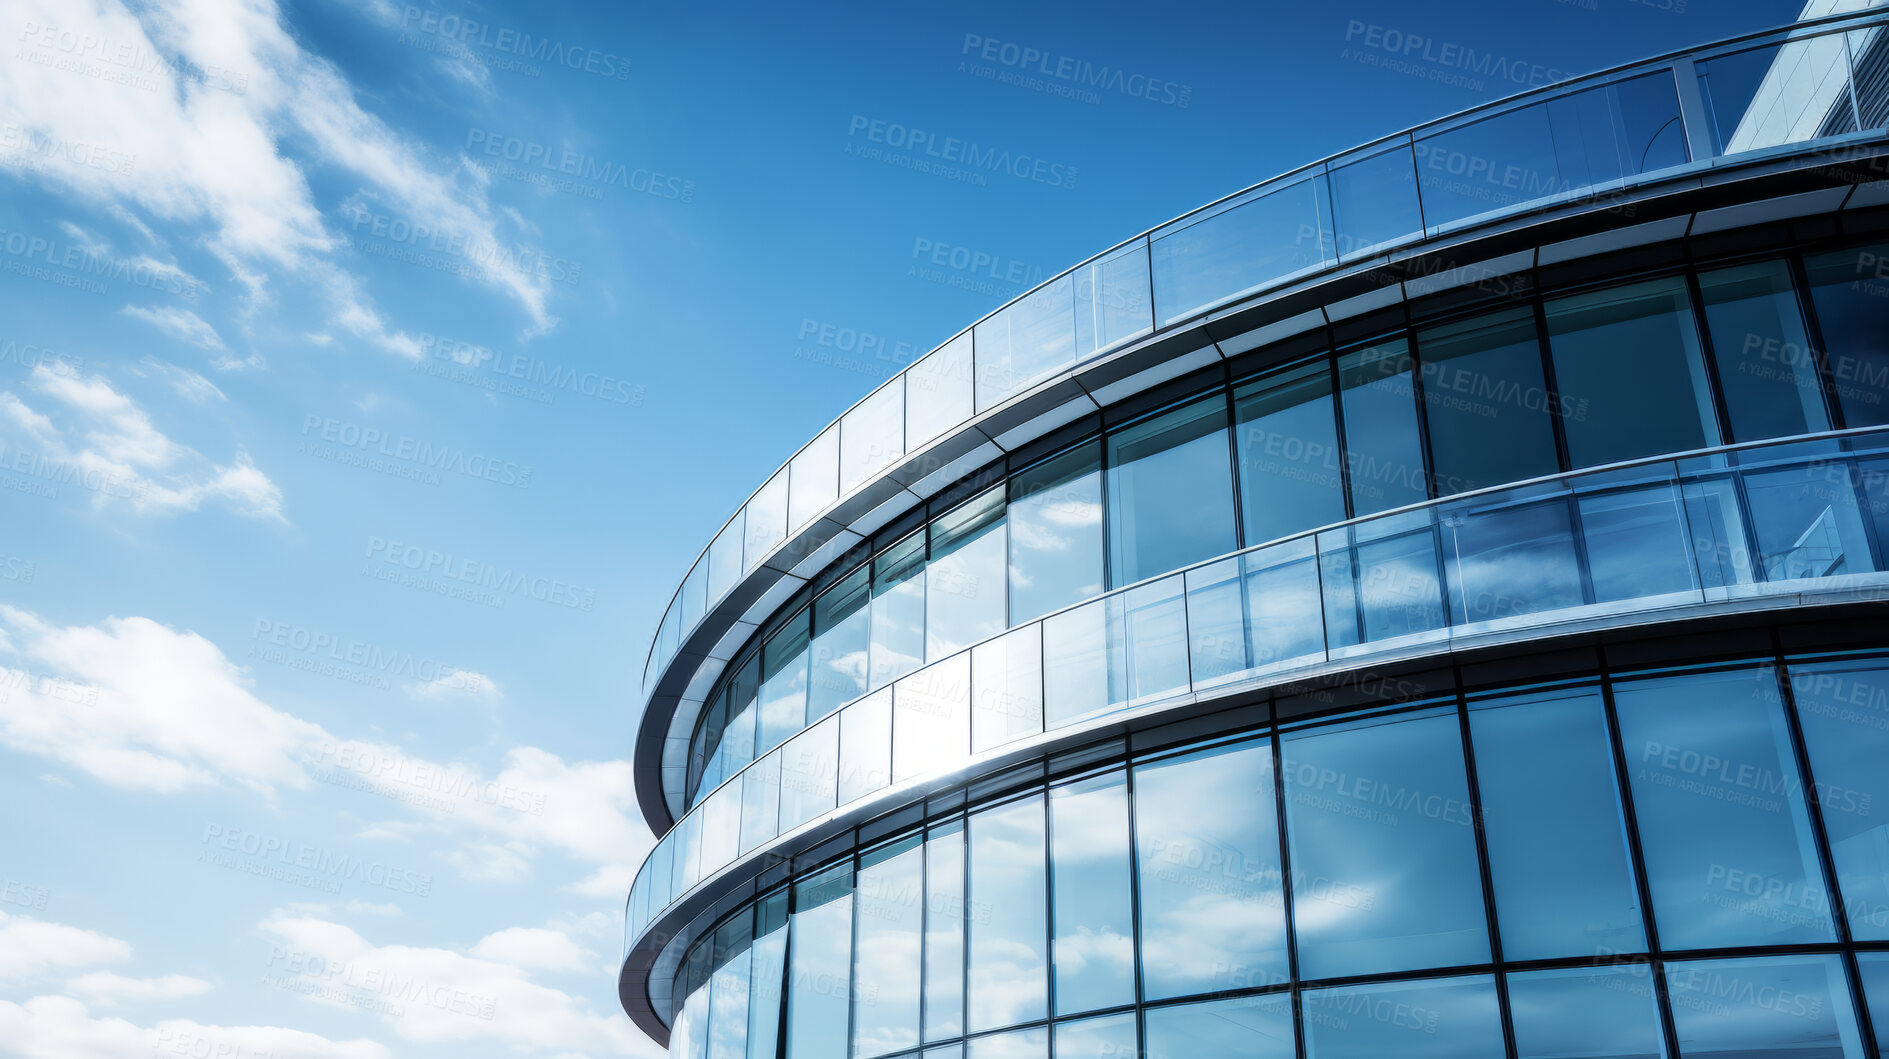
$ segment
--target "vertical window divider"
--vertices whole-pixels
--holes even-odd
[[[1785,257],[1793,287],[1811,356],[1818,373],[1821,393],[1833,429],[1840,430],[1846,428],[1845,415],[1820,320],[1814,306],[1806,267],[1801,253],[1792,253]]]
[[[1472,828],[1481,880],[1491,962],[1495,968],[1493,976],[1499,1015],[1508,1059],[1516,1059],[1517,1049],[1506,972],[1506,960],[1502,946],[1490,855],[1488,851],[1483,801],[1480,790],[1466,696],[1463,691],[1463,676],[1460,665],[1452,665],[1450,674],[1456,686],[1455,703],[1461,741],[1468,799],[1473,807]]]
[[[1140,887],[1140,851],[1137,824],[1137,799],[1135,783],[1135,759],[1131,756],[1123,763],[1124,783],[1127,811],[1128,879],[1129,884],[1131,928],[1131,950],[1134,1003],[1138,1012],[1146,1004],[1145,987],[1141,955],[1143,943],[1141,894]],[[1142,1051],[1146,1051],[1145,1030],[1138,1017],[1138,1040]]]
[[[1054,1059],[1053,1025],[1058,1016],[1056,991],[1057,979],[1057,964],[1055,946],[1057,930],[1056,919],[1053,811],[1051,807],[1051,785],[1046,782],[1039,797],[1043,815],[1043,846],[1045,914],[1044,918],[1046,994],[1045,1016],[1049,1055]]]
[[[1698,275],[1689,255],[1683,274],[1694,327],[1697,334],[1718,429],[1718,444],[1725,444],[1749,439],[1735,438],[1714,341],[1706,314],[1702,288]]]
[[[1827,905],[1837,943],[1848,952],[1853,941],[1848,922],[1848,909],[1842,897],[1841,886],[1823,817],[1821,802],[1800,720],[1781,640],[1775,627],[1770,629],[1774,657],[1769,662],[1777,689],[1794,760],[1798,770],[1805,801],[1805,809],[1828,897]],[[1865,1010],[1867,1006],[1854,975],[1850,975],[1858,1009]]]
[[[1289,995],[1294,1030],[1296,1059],[1306,1059],[1305,1036],[1303,1029],[1303,1001],[1296,935],[1296,922],[1294,914],[1293,878],[1287,829],[1287,802],[1282,739],[1276,715],[1276,704],[1269,702],[1269,714],[1273,714],[1269,741],[1272,758],[1277,840],[1281,867],[1281,893],[1288,967],[1286,985]]]
[[[1545,311],[1545,300],[1540,293],[1539,273],[1536,272],[1535,292],[1530,299],[1535,323],[1537,342],[1549,408],[1549,415],[1560,471],[1565,472],[1573,470],[1571,451],[1567,437],[1566,426]]]
[[[1682,1055],[1664,972],[1664,960],[1643,852],[1622,734],[1618,719],[1610,660],[1601,646],[1599,687],[1613,760],[1631,866],[1634,874],[1648,954],[1649,977],[1665,1043],[1666,1055],[1675,1059]]]

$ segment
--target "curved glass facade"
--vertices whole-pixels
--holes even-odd
[[[1436,121],[1290,172],[1169,222],[1046,281],[962,332],[869,395],[809,443],[732,517],[684,579],[653,637],[643,676],[646,694],[712,605],[771,552],[880,471],[1043,380],[1156,331],[1187,324],[1216,307],[1403,247],[1546,206],[1596,202],[1651,182],[1711,169],[1717,161],[1847,137],[1889,123],[1889,78],[1882,77],[1881,14],[1864,11],[1719,44],[1538,90]],[[1818,70],[1813,91],[1779,81],[1777,71]],[[1577,461],[1606,461],[1605,451],[1583,450]],[[1635,329],[1628,321],[1613,320],[1623,335]]]
[[[1458,693],[1365,715],[1297,722],[1254,707],[1254,727],[1208,741],[1122,758],[987,795],[794,878],[722,921],[691,948],[678,971],[672,1055],[689,1059],[915,1056],[1016,1056],[1099,1057],[1626,1057],[1868,1059],[1889,993],[1889,657],[1764,657]]]
[[[1561,472],[1659,454],[1889,422],[1889,370],[1866,370],[1889,323],[1889,303],[1866,290],[1889,245],[1870,245],[1711,267],[1505,304],[1248,372],[1213,372],[1205,391],[1156,409],[1102,414],[1092,435],[1052,453],[1016,458],[994,485],[934,502],[930,518],[898,525],[847,557],[783,610],[713,690],[692,735],[687,804],[843,704],[1012,627],[1095,596],[1233,551],[1379,511]],[[1568,533],[1568,521],[1543,507],[1505,527],[1522,559]],[[1649,594],[1632,582],[1661,574],[1623,562],[1595,572],[1599,599]],[[1527,585],[1535,610],[1581,603],[1582,586],[1565,576],[1558,584]],[[1509,605],[1471,585],[1455,606],[1458,622],[1492,617]],[[1587,512],[1590,533],[1624,532],[1637,514],[1625,501],[1617,512]],[[1421,626],[1434,615],[1383,619]]]

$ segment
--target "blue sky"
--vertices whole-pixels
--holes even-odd
[[[267,0],[3,0],[0,117],[0,798],[0,1055],[585,1056],[653,1054],[614,1000],[623,893],[649,842],[632,803],[628,754],[647,639],[682,573],[720,524],[789,454],[886,375],[1035,281],[1168,217],[1334,151],[1537,83],[1789,20],[1797,6],[1778,0],[1503,0],[1412,8],[1384,0],[1333,5],[851,5],[813,14],[788,6],[340,1],[279,7]],[[893,166],[861,152],[916,132],[1040,159],[1032,174],[948,179]],[[1053,73],[1064,61],[1123,71],[1122,86],[1070,96]],[[1455,64],[1464,48],[1498,58],[1494,77]]]

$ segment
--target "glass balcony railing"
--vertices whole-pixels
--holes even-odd
[[[943,776],[1006,744],[1134,709],[1244,682],[1277,679],[1352,659],[1362,661],[1594,621],[1730,600],[1861,588],[1889,590],[1889,432],[1877,429],[1721,448],[1568,474],[1433,501],[1272,542],[1113,592],[1005,632],[864,696],[790,739],[715,788],[660,841],[641,869],[628,898],[626,942],[635,940],[672,903],[740,857],[819,817],[907,781]]]
[[[667,609],[646,661],[643,691],[646,699],[688,635],[715,603],[780,545],[876,474],[961,424],[1049,377],[1150,333],[1183,324],[1220,305],[1413,243],[1551,205],[1603,198],[1642,182],[1709,168],[1725,158],[1831,140],[1882,127],[1889,118],[1889,78],[1854,76],[1878,67],[1889,11],[1877,10],[1807,22],[1533,91],[1396,135],[1298,170],[1198,210],[1092,258],[1003,306],[890,379],[822,432],[747,501],[699,558]]]

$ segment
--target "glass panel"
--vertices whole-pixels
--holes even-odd
[[[922,923],[924,895],[924,848],[914,839],[862,856],[858,876],[855,952],[853,1031],[854,1057],[882,1056],[918,1044]]]
[[[1609,736],[1599,692],[1591,688],[1495,700],[1474,706],[1470,718],[1484,824],[1504,956],[1513,961],[1645,951],[1640,905],[1631,867]]]
[[[1354,257],[1409,236],[1422,235],[1424,222],[1419,209],[1416,172],[1410,146],[1401,145],[1391,150],[1331,169],[1329,179],[1336,233],[1335,246],[1342,259]]]
[[[1049,796],[1053,934],[1052,962],[1056,1015],[1079,1013],[1132,1003],[1135,997],[1134,964],[1134,931],[1131,899],[1128,802],[1124,772],[1115,772],[1051,789]]]
[[[1568,502],[1561,495],[1537,502],[1519,502],[1517,493],[1482,494],[1472,501],[1444,506],[1438,513],[1449,585],[1452,620],[1457,624],[1497,620],[1582,605],[1584,600]]]
[[[1482,889],[1457,716],[1451,711],[1412,718],[1381,719],[1290,733],[1283,740],[1291,862],[1294,870],[1295,917],[1301,977],[1314,979],[1476,963],[1489,959]]]
[[[1499,1059],[1507,1054],[1493,979],[1479,976],[1307,990],[1303,996],[1307,1059],[1383,1059],[1388,1056],[1446,1059]]]
[[[718,602],[735,583],[743,571],[742,549],[745,532],[744,512],[738,512],[735,517],[716,537],[709,550],[706,596],[709,603]]]
[[[795,884],[792,922],[785,1051],[785,1059],[828,1059],[845,1054],[847,1045],[848,1006],[851,978],[853,880],[850,864],[844,864]]]
[[[1412,364],[1404,338],[1339,356],[1338,363],[1353,515],[1361,516],[1425,500],[1428,496],[1416,406]]]
[[[1265,286],[1328,259],[1328,248],[1322,247],[1319,197],[1322,180],[1310,178],[1264,192],[1260,196],[1154,240],[1151,248],[1156,318],[1163,327],[1206,307]]]
[[[1718,153],[1728,155],[1809,140],[1856,128],[1849,88],[1847,56],[1841,34],[1831,34],[1754,49],[1697,63],[1695,67]]]
[[[678,601],[680,608],[680,629],[684,631],[692,629],[701,619],[704,613],[706,593],[707,557],[702,557],[692,568],[681,589]]]
[[[1889,666],[1880,660],[1791,666],[1791,687],[1816,782],[1816,791],[1853,937],[1860,940],[1889,941],[1889,823],[1884,810],[1889,804],[1889,774],[1883,763],[1889,760]]]
[[[1097,595],[1103,590],[1103,550],[1100,442],[1086,443],[1016,474],[1009,483],[1009,564],[1010,620],[1016,624]]]
[[[1425,412],[1436,493],[1440,496],[1552,474],[1560,468],[1549,410],[1552,405],[1543,374],[1541,350],[1532,309],[1519,308],[1454,323],[1417,334]]]
[[[1048,1054],[1048,1035],[1046,1030],[1039,1028],[999,1034],[966,1041],[966,1059],[1045,1059]]]
[[[821,718],[867,691],[870,620],[870,567],[861,566],[813,601],[811,610],[813,637],[810,650],[811,670],[807,715],[811,719]]]
[[[1692,547],[1703,586],[1708,589],[1752,583],[1755,579],[1751,564],[1752,552],[1745,535],[1741,509],[1733,483],[1723,478],[1682,483],[1686,517],[1692,536]]]
[[[1879,1052],[1889,1053],[1889,953],[1859,953],[1858,960],[1862,986],[1866,993],[1869,1016],[1874,1029],[1874,1034]]]
[[[763,557],[784,539],[787,531],[788,503],[788,471],[784,469],[773,476],[750,500],[745,510],[745,543],[744,552],[747,569],[757,566]]]
[[[892,779],[896,784],[920,776],[937,774],[962,763],[969,753],[969,731],[970,657],[967,653],[944,660],[899,681],[893,688],[893,728]]]
[[[968,1019],[971,1032],[1043,1019],[1047,1013],[1047,940],[1044,803],[1041,794],[1004,806],[971,815],[968,822],[970,907],[976,911],[969,918]]]
[[[1059,728],[1105,711],[1109,706],[1108,625],[1107,599],[1102,599],[1051,616],[1042,622],[1044,687],[1043,704],[1045,730]]]
[[[1236,547],[1225,397],[1215,394],[1114,432],[1107,439],[1110,585],[1126,585],[1231,551]]]
[[[1730,421],[1731,440],[1737,442],[1823,431],[1831,426],[1824,408],[1819,370],[1803,324],[1803,318],[1785,261],[1773,261],[1701,273],[1699,280],[1721,388]]]
[[[1847,463],[1817,461],[1795,469],[1745,475],[1745,484],[1762,563],[1767,581],[1828,577],[1870,571],[1875,569]]]
[[[1144,999],[1155,1000],[1214,991],[1267,986],[1287,981],[1287,960],[1272,754],[1269,740],[1225,746],[1138,766],[1134,769],[1136,854],[1142,919],[1141,952]]]
[[[1341,454],[1338,446],[1329,362],[1322,359],[1240,385],[1234,392],[1234,400],[1244,534],[1247,544],[1256,544],[1345,519]]]
[[[1145,1059],[1294,1059],[1296,1053],[1290,996],[1278,994],[1146,1009],[1145,1016]]]
[[[840,770],[837,801],[839,805],[846,805],[888,785],[891,773],[891,688],[879,691],[845,709],[840,718]]]
[[[1032,624],[975,647],[971,652],[972,694],[972,752],[978,753],[1043,730],[1043,669],[1040,625]]]
[[[690,890],[699,879],[700,827],[701,819],[699,815],[689,815],[679,821],[673,832],[674,851],[672,863],[672,892],[680,896]]]
[[[702,827],[700,861],[704,877],[732,862],[739,853],[741,798],[741,784],[730,784],[717,790],[707,798],[701,811]]]
[[[1242,596],[1241,560],[1234,557],[1186,572],[1186,629],[1189,641],[1189,658],[1194,686],[1202,689],[1250,670]]]
[[[1591,584],[1597,603],[1692,591],[1698,587],[1686,535],[1686,522],[1678,491],[1670,484],[1652,488],[1582,496],[1577,500]]]
[[[964,924],[966,918],[963,823],[953,822],[929,831],[925,846],[925,868],[924,1038],[928,1041],[957,1036],[963,1032],[964,946]]]
[[[934,661],[992,637],[1005,629],[1005,557],[1006,547],[1004,487],[998,486],[934,519],[929,526],[931,557],[926,576],[926,660]]]
[[[915,451],[947,430],[973,417],[973,386],[972,335],[967,333],[959,336],[912,365],[905,373],[907,390],[905,438],[907,452]]]
[[[1673,962],[1665,968],[1682,1059],[1736,1059],[1759,1055],[1784,1059],[1862,1059],[1865,1055],[1847,982],[1839,957],[1824,954],[1767,958]]]
[[[749,991],[748,1055],[752,1057],[771,1057],[777,1054],[788,935],[786,923],[786,892],[782,891],[764,899],[756,908],[756,940],[753,947],[752,972]]]
[[[759,729],[757,755],[765,753],[805,727],[808,674],[809,613],[804,610],[794,616],[765,643],[762,652],[762,683],[759,696]]]
[[[1075,362],[1075,309],[1072,277],[1066,275],[1028,293],[974,328],[977,410],[985,410],[1026,389],[1038,381]]]
[[[705,1059],[709,995],[707,990],[698,990],[687,997],[673,1027],[670,1054],[677,1059]]]
[[[838,494],[839,428],[836,424],[829,427],[792,459],[790,465],[788,515],[789,532],[797,530],[834,502]]]
[[[1240,558],[1244,574],[1250,656],[1256,666],[1265,667],[1323,656],[1325,640],[1321,612],[1322,603],[1315,545],[1310,537],[1245,554]]]
[[[1110,652],[1110,704],[1137,704],[1189,690],[1188,640],[1183,577],[1174,576],[1107,598]]]
[[[1834,937],[1799,778],[1788,739],[1774,672],[1769,666],[1617,683],[1615,698],[1645,862],[1662,946],[1675,949],[1829,941]]]
[[[1719,443],[1711,397],[1684,281],[1676,276],[1547,302],[1547,324],[1570,457],[1576,469],[1658,454],[1689,450]]]
[[[1824,342],[1827,365],[1847,427],[1889,424],[1889,325],[1889,244],[1807,257],[1804,261],[1813,304]]]
[[[1664,1059],[1666,1053],[1650,971],[1638,964],[1608,968],[1541,971],[1509,975],[1508,988],[1519,1059],[1563,1059],[1574,1056],[1605,1057],[1609,1059]],[[1506,952],[1509,927],[1504,922],[1503,939]]]
[[[745,1059],[749,1025],[749,977],[751,968],[750,941],[753,920],[745,913],[718,930],[719,958],[725,962],[712,973],[707,1059]]]
[[[1889,61],[1881,25],[1847,33],[1854,90],[1859,111],[1860,127],[1864,129],[1879,129],[1889,125],[1889,87],[1882,75],[1884,63]]]
[[[840,493],[848,493],[903,455],[904,381],[902,376],[897,376],[871,394],[843,416],[840,429]]]
[[[757,761],[741,777],[742,797],[741,853],[745,853],[778,836],[779,790],[779,759],[773,755]]]
[[[917,668],[923,661],[925,630],[925,532],[917,531],[892,546],[873,561],[873,598],[871,606],[871,637],[869,655],[869,686],[877,688]]]
[[[1138,1055],[1137,1025],[1134,1012],[1128,1012],[1057,1024],[1054,1032],[1057,1059],[1121,1059]]]
[[[1075,277],[1075,319],[1077,356],[1084,357],[1150,331],[1152,326],[1152,294],[1150,284],[1148,249],[1145,243],[1139,242],[1108,257],[1077,269]]]
[[[841,720],[834,718],[818,724],[790,740],[780,751],[781,792],[779,830],[784,833],[835,808],[838,765],[838,734]]]
[[[1333,646],[1366,642],[1439,630],[1446,626],[1442,589],[1438,576],[1435,532],[1429,521],[1434,512],[1421,510],[1371,521],[1318,537],[1328,611],[1327,632]]]

